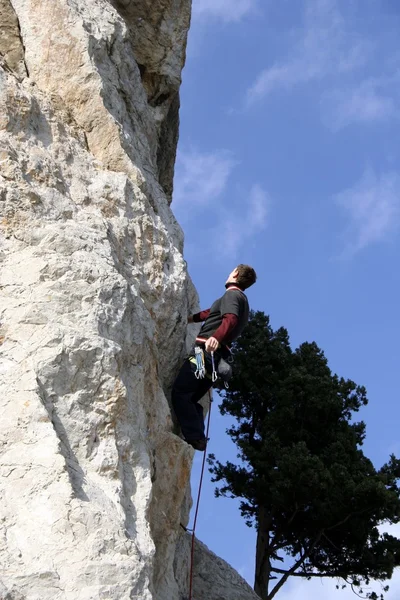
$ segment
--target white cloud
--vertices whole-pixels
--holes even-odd
[[[238,22],[245,16],[256,8],[257,4],[257,0],[193,0],[192,6],[193,18],[206,19],[212,18],[221,20],[225,22]]]
[[[233,155],[225,150],[203,153],[193,150],[178,152],[172,207],[180,220],[191,221],[201,215],[213,215],[205,219],[206,224],[213,223],[211,230],[202,232],[208,238],[216,236],[221,240],[220,255],[234,257],[243,243],[250,241],[258,233],[264,230],[267,225],[271,201],[266,191],[259,184],[253,184],[247,196],[239,203],[232,202],[232,195],[225,201],[224,194],[228,188],[230,178],[238,163]],[[201,231],[197,226],[196,231]]]
[[[203,153],[194,150],[188,151],[183,151],[179,150],[177,158],[176,169],[174,184],[173,205],[174,207],[182,205],[188,210],[195,211],[197,207],[208,205],[222,194],[226,187],[229,177],[237,163],[230,152],[225,150]]]
[[[388,533],[394,536],[395,537],[400,538],[400,523],[396,523],[398,524],[386,524],[379,526],[379,529],[380,533]]]
[[[248,224],[253,231],[259,228],[263,229],[266,224],[269,208],[270,201],[266,193],[260,185],[254,184],[251,190],[249,200],[250,207],[248,217]]]
[[[247,107],[279,88],[290,89],[299,84],[320,79],[328,75],[348,73],[363,65],[367,59],[369,46],[366,41],[357,36],[354,32],[348,32],[346,28],[346,22],[338,10],[336,0],[307,0],[306,5],[304,28],[285,61],[275,64],[261,72],[254,83],[247,92]]]
[[[243,244],[249,242],[254,236],[262,231],[266,229],[271,203],[271,199],[265,190],[259,184],[254,184],[249,193],[248,201],[244,200],[239,210],[237,210],[233,216],[230,212],[225,214],[221,219],[221,223],[218,227],[218,234],[222,237],[221,254],[234,258]]]
[[[399,77],[393,78],[371,78],[353,86],[331,91],[324,96],[322,103],[325,113],[325,122],[331,129],[336,130],[355,122],[370,122],[387,120],[400,115],[399,104],[399,95],[398,91]]]
[[[349,218],[349,225],[347,233],[349,239],[346,250],[345,255],[351,255],[373,243],[384,241],[400,226],[400,176],[394,172],[385,173],[378,177],[370,168],[364,174],[360,181],[354,186],[336,195],[335,201],[347,214]]]

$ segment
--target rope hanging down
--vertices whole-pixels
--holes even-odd
[[[208,442],[208,438],[210,426],[210,422],[212,401],[211,391],[209,389],[209,408],[206,431],[206,446],[203,457],[202,465],[197,498],[193,527],[192,532],[191,554],[190,563],[189,590],[189,596],[188,600],[192,600],[193,573],[194,556],[195,534],[200,499],[203,479],[206,456]]]

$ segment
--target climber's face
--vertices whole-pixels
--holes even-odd
[[[226,284],[232,283],[236,283],[236,282],[238,275],[238,271],[236,267],[230,274],[226,282]]]

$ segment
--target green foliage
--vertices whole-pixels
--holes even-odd
[[[215,494],[241,498],[240,510],[248,525],[254,525],[258,530],[257,561],[260,572],[256,578],[256,591],[264,598],[272,598],[282,585],[282,580],[269,592],[260,591],[260,582],[267,571],[267,581],[280,574],[285,582],[289,576],[329,576],[342,578],[360,593],[371,579],[385,580],[391,578],[394,568],[400,564],[400,540],[388,534],[380,534],[377,526],[383,523],[397,523],[400,518],[399,480],[400,461],[393,456],[378,472],[362,450],[365,434],[365,423],[354,421],[354,414],[367,403],[366,388],[332,374],[322,350],[314,343],[302,343],[294,352],[290,346],[288,332],[283,327],[274,332],[265,313],[252,313],[249,324],[234,348],[235,360],[234,378],[223,398],[221,412],[235,417],[236,423],[227,431],[238,448],[239,464],[221,464],[212,454],[209,459],[213,481],[221,483]],[[292,567],[278,568],[275,561],[282,560],[282,552],[292,558]],[[366,596],[373,600],[376,594],[371,592]]]

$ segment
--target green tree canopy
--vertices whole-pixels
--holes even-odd
[[[220,483],[215,495],[241,498],[240,510],[249,525],[254,525],[257,530],[255,590],[263,600],[271,600],[290,576],[341,578],[360,593],[372,578],[383,581],[391,578],[394,568],[400,564],[400,540],[378,529],[378,525],[398,523],[400,516],[399,482],[400,462],[394,456],[378,471],[362,451],[365,434],[365,423],[353,421],[355,413],[368,402],[365,388],[332,373],[322,350],[314,343],[302,343],[294,352],[290,346],[288,332],[283,327],[274,332],[264,312],[252,313],[249,324],[235,346],[234,377],[223,398],[220,412],[234,416],[237,422],[228,431],[239,451],[239,462],[222,464],[211,454],[209,458],[214,481]],[[375,592],[365,592],[367,598],[378,598]]]

